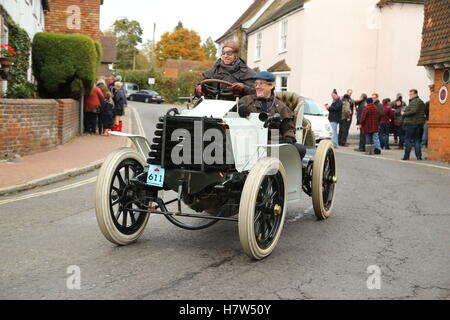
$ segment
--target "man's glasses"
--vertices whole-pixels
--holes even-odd
[[[267,86],[270,84],[267,82],[262,82],[256,81],[255,84],[255,88],[256,86],[263,87]]]
[[[222,56],[224,55],[231,56],[235,54],[237,52],[234,50],[230,50],[226,51],[222,51]]]

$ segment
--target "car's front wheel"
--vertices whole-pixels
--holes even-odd
[[[257,162],[250,172],[245,182],[241,197],[239,211],[239,217],[238,221],[240,242],[246,254],[253,259],[260,260],[271,254],[275,247],[279,239],[284,223],[287,205],[287,181],[285,169],[280,161],[275,158],[263,158]]]
[[[149,214],[135,211],[132,209],[146,209],[148,204],[142,203],[138,199],[135,188],[131,184],[130,180],[143,172],[146,165],[145,159],[138,153],[132,149],[126,148],[120,148],[109,154],[101,168],[97,179],[96,194],[96,205],[95,203],[97,221],[102,234],[111,242],[118,245],[126,245],[135,241],[140,237],[144,230],[149,218]]]

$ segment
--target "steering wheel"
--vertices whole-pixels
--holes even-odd
[[[216,79],[208,79],[204,80],[200,83],[202,87],[202,91],[206,94],[215,96],[217,100],[221,96],[225,97],[234,95],[232,91],[231,92],[231,88],[233,84],[227,81]],[[223,86],[227,87],[225,88],[221,87]]]

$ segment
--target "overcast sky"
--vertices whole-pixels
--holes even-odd
[[[214,41],[221,36],[239,17],[251,4],[254,0],[229,0],[225,1],[215,0],[196,0],[192,1],[182,0],[106,0],[101,7],[101,29],[106,30],[112,25],[114,21],[120,18],[126,17],[130,20],[137,20],[140,24],[144,31],[143,37],[143,42],[153,37],[153,24],[156,23],[156,41],[158,41],[163,33],[167,31],[172,32],[179,21],[182,21],[185,28],[197,31],[200,35],[203,43],[210,35]]]

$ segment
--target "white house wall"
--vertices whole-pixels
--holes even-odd
[[[395,4],[380,10],[376,5],[380,0],[310,0],[305,9],[288,16],[288,52],[278,54],[279,31],[280,23],[274,23],[262,29],[262,53],[260,62],[255,60],[256,31],[248,36],[248,63],[250,67],[258,67],[264,71],[278,61],[284,59],[292,70],[290,74],[288,90],[297,92],[324,104],[330,102],[332,89],[337,89],[341,95],[349,88],[354,90],[354,97],[358,98],[360,94],[378,92],[382,98],[387,97],[393,98],[397,92],[407,93],[410,88],[416,88],[420,91],[426,91],[428,80],[422,67],[417,67],[417,62],[419,57],[423,16],[423,5],[407,5]],[[397,23],[399,13],[406,16]],[[388,46],[387,43],[396,40]]]
[[[394,97],[398,92],[402,93],[404,97],[408,97],[408,91],[414,88],[418,90],[421,97],[426,100],[429,99],[430,92],[428,86],[429,82],[424,68],[417,66],[421,48],[421,36],[424,16],[423,13],[423,6],[410,4],[395,4],[395,5],[382,8],[381,23],[381,27],[379,35],[378,58],[376,80],[376,87],[383,96]]]
[[[45,19],[41,1],[39,0],[0,0],[0,4],[6,11],[10,16],[14,22],[21,26],[26,31],[32,40],[36,33],[44,31]]]

